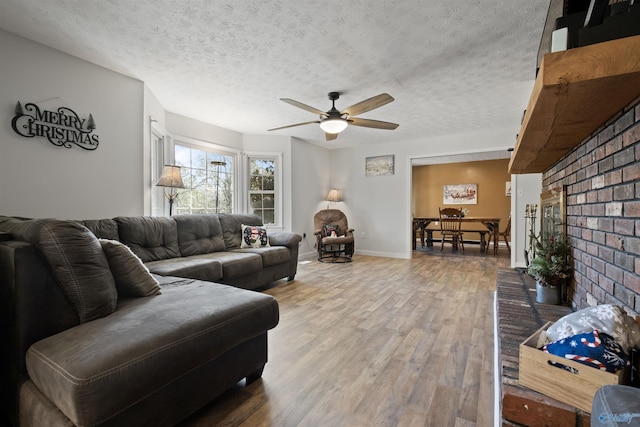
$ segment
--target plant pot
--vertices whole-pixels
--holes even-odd
[[[546,304],[560,305],[561,301],[561,291],[562,287],[560,285],[556,286],[545,286],[541,285],[539,281],[536,281],[536,302]]]

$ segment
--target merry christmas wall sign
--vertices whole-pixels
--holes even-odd
[[[94,120],[91,114],[85,119],[81,119],[72,109],[65,107],[60,107],[55,111],[40,109],[35,103],[26,103],[24,109],[19,101],[15,109],[15,115],[12,120],[12,129],[21,136],[29,138],[36,137],[43,137],[56,146],[70,148],[74,145],[86,150],[95,150],[99,144],[99,136],[93,133],[96,127]]]

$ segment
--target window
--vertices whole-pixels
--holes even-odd
[[[274,157],[262,156],[260,157],[248,157],[249,183],[249,208],[251,212],[261,217],[265,225],[279,223],[279,213],[277,208],[280,204],[279,195],[278,169],[279,165],[278,159]]]
[[[180,166],[185,190],[179,190],[180,195],[176,200],[174,208],[176,213],[182,214],[189,213],[232,213],[234,204],[234,163],[235,155],[203,147],[187,145],[176,141],[174,145],[175,165]]]

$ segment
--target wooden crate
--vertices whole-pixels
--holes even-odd
[[[569,405],[579,408],[586,412],[591,412],[592,400],[597,389],[606,384],[624,384],[626,371],[621,369],[616,373],[607,372],[558,356],[544,352],[536,348],[537,341],[541,332],[551,326],[552,322],[547,323],[519,345],[519,384],[532,389]],[[568,367],[564,369],[560,366]]]

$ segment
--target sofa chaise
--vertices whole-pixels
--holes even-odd
[[[269,233],[269,246],[242,248],[242,225],[260,226],[259,216],[239,214],[213,215],[180,215],[173,217],[120,217],[111,219],[79,221],[0,217],[0,260],[0,339],[5,343],[0,374],[2,409],[12,424],[24,426],[116,426],[139,425],[170,426],[179,422],[246,377],[247,384],[260,377],[267,359],[267,332],[279,323],[278,302],[271,296],[246,289],[257,289],[283,278],[294,279],[300,236],[292,233]]]

